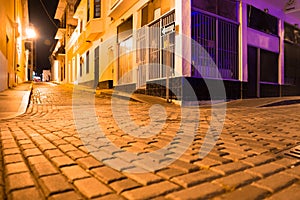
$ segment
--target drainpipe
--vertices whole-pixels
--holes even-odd
[[[169,67],[166,67],[166,99],[168,103],[169,101],[169,84],[170,86],[169,81]]]
[[[14,0],[14,12],[13,27],[13,42],[12,40],[13,44],[13,67],[14,73],[13,71],[15,79],[14,84],[15,85],[17,81],[15,80],[17,80],[16,67],[16,6],[17,8],[16,4],[16,0]]]

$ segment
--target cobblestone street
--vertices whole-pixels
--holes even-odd
[[[199,152],[210,124],[211,116],[210,107],[204,106],[200,108],[199,124],[193,136],[193,126],[189,120],[182,122],[180,106],[162,101],[160,106],[152,107],[151,102],[157,104],[159,100],[146,102],[135,100],[129,102],[130,117],[122,117],[122,112],[115,114],[111,105],[111,95],[99,93],[93,99],[94,93],[85,90],[73,92],[73,85],[58,85],[51,83],[39,83],[33,85],[31,101],[25,114],[12,119],[0,120],[1,155],[0,160],[1,164],[0,195],[3,199],[100,199],[264,199],[300,199],[300,160],[284,154],[285,150],[291,149],[300,144],[300,104],[260,107],[269,103],[266,99],[235,101],[227,103],[227,113],[222,133],[211,152],[204,158],[199,158]],[[157,155],[158,164],[169,164],[152,172],[130,173],[141,170],[149,170],[151,167],[134,155],[147,155],[164,147],[170,143],[180,145],[161,156]],[[190,135],[181,143],[174,139],[183,122],[186,126],[184,131],[190,131]],[[136,125],[151,128],[140,131],[125,120],[130,120]],[[119,98],[118,106],[126,105],[128,99]],[[135,137],[124,130],[124,126],[130,131],[143,134]],[[154,109],[155,114],[151,121],[148,110]],[[179,158],[170,163],[177,153],[184,152]],[[186,111],[193,113],[195,108],[189,107]],[[187,149],[180,149],[182,144],[187,145]],[[160,128],[158,122],[165,117]],[[151,130],[157,134],[146,135]],[[108,143],[113,142],[115,149]],[[100,128],[104,136],[99,135]],[[95,105],[95,112],[90,108]],[[188,142],[191,136],[192,142]],[[94,125],[95,120],[98,126]]]

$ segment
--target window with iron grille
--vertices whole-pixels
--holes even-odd
[[[175,12],[172,12],[149,25],[149,65],[149,79],[153,79],[162,78],[166,77],[166,67],[169,67],[174,73],[174,62],[175,58],[174,54],[175,50],[175,34],[174,30],[168,33],[163,34],[162,30],[168,27],[174,27],[175,17]]]
[[[136,35],[136,62],[138,65],[138,74],[137,87],[141,87],[146,85],[146,69],[147,65],[145,65],[147,60],[147,29],[148,31],[147,26],[143,26],[143,27],[137,30]]]
[[[192,76],[198,77],[209,78],[238,79],[238,24],[231,21],[206,14],[202,13],[201,11],[193,10],[192,13],[192,39],[196,42],[192,44]]]
[[[101,0],[94,0],[94,18],[101,18]]]

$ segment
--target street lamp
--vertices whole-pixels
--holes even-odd
[[[33,57],[36,62],[36,42],[35,40],[37,36],[37,34],[34,28],[32,27],[34,26],[31,26],[26,29],[26,41],[30,43],[31,45],[30,44],[31,50],[31,55],[30,53],[31,59],[30,58],[31,62],[31,65],[29,73],[28,70],[28,63],[26,68],[25,71],[26,80],[31,80],[32,78],[32,74],[34,66],[33,61]],[[33,56],[33,55],[33,50],[35,54],[35,56]],[[28,72],[30,76],[28,78]],[[34,44],[33,46],[33,42],[34,40]]]
[[[31,39],[36,38],[37,35],[34,29],[35,28],[30,27],[26,29],[26,35],[28,39]]]

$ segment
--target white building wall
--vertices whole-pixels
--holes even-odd
[[[96,47],[101,46],[101,44],[100,40],[96,40],[98,41],[94,41],[92,47],[91,47],[81,55],[78,54],[79,60],[77,60],[77,78],[74,79],[78,80],[79,85],[81,83],[83,83],[90,82],[94,80],[95,64],[94,55],[95,57],[95,48],[98,48]],[[80,57],[82,57],[84,61],[83,65],[82,76],[80,76]],[[86,69],[87,59],[86,54],[89,50],[89,72],[87,73]],[[100,63],[102,62],[100,59]]]
[[[175,70],[177,74],[177,75],[182,76],[180,75],[187,76],[191,76],[191,42],[191,5],[190,1],[182,0],[176,0],[175,3],[175,26],[179,27],[179,31],[175,38],[176,38],[175,49],[176,47],[175,53],[176,51],[175,60]],[[188,17],[185,16],[190,16]]]
[[[56,82],[59,82],[59,61],[58,60],[54,60],[53,65],[52,80]]]
[[[43,70],[43,74],[42,81],[50,81],[51,79],[51,71],[49,70]]]

